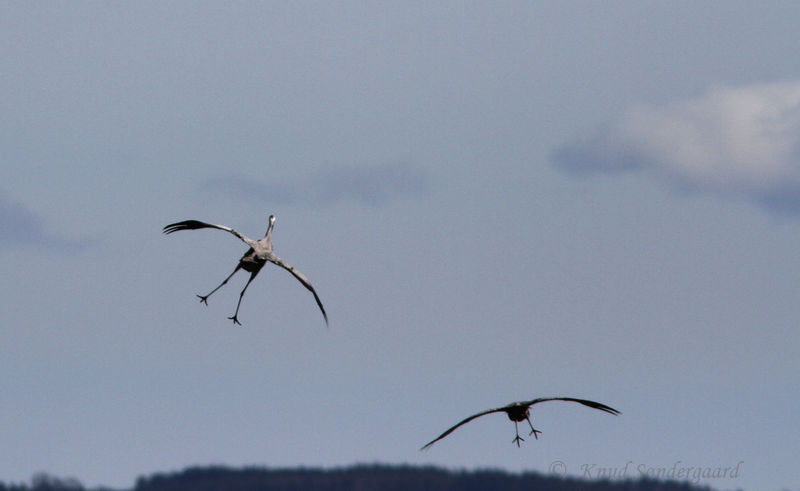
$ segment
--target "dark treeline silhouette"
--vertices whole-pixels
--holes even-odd
[[[16,484],[5,484],[0,481],[0,491],[86,491],[86,489],[76,478],[61,478],[50,475],[46,473],[37,473],[32,477],[29,485],[24,483]],[[110,488],[100,487],[102,488],[94,488],[94,491],[115,491]]]
[[[589,480],[570,477],[564,478],[546,475],[536,472],[511,473],[500,470],[455,471],[429,466],[390,465],[374,464],[331,469],[301,468],[272,469],[264,467],[233,468],[221,466],[190,467],[178,472],[160,473],[138,478],[132,491],[373,491],[487,491],[491,490],[526,491],[534,490],[547,491],[698,491],[712,488],[693,485],[684,481],[667,481],[644,478],[637,479]],[[110,488],[86,488],[73,478],[63,479],[37,473],[28,484],[0,484],[0,491],[114,491]]]

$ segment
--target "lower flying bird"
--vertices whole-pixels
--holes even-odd
[[[516,443],[519,447],[521,441],[525,440],[519,436],[517,424],[526,419],[531,429],[529,435],[533,435],[538,439],[539,430],[534,429],[530,420],[530,406],[539,403],[549,401],[569,401],[574,402],[615,415],[621,414],[619,411],[603,404],[588,400],[564,397],[550,397],[548,398],[539,398],[529,401],[515,402],[502,407],[494,408],[483,411],[473,415],[461,421],[447,430],[435,439],[423,446],[421,450],[428,449],[436,442],[442,439],[459,427],[479,417],[489,414],[499,412],[505,412],[510,420],[514,422],[516,435],[512,443]]]
[[[205,228],[213,228],[229,232],[244,242],[250,247],[242,257],[233,272],[218,286],[205,296],[197,295],[202,303],[207,304],[207,298],[228,282],[231,277],[241,269],[251,273],[249,280],[240,294],[235,313],[230,319],[236,324],[241,325],[237,317],[242,298],[249,285],[268,261],[287,270],[305,286],[313,294],[317,304],[321,310],[327,326],[328,321],[326,312],[314,288],[306,277],[283,259],[275,255],[272,251],[271,235],[276,217],[272,214],[269,218],[269,224],[265,235],[262,239],[255,241],[227,226],[211,224],[193,220],[188,220],[171,224],[164,227],[163,233],[167,234],[183,230],[193,230]]]

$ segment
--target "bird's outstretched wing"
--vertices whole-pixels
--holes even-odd
[[[254,247],[255,241],[245,236],[232,228],[222,225],[211,224],[195,220],[185,220],[187,221],[177,222],[166,226],[162,229],[164,234],[170,234],[177,231],[186,230],[194,230],[206,228],[213,228],[225,231],[231,233],[251,247]]]
[[[426,450],[432,446],[436,442],[442,439],[447,436],[459,427],[479,417],[489,414],[497,412],[501,412],[505,411],[506,407],[500,408],[494,408],[483,411],[468,417],[451,427],[444,432],[436,438],[419,449],[422,450]]]
[[[269,261],[287,270],[297,279],[310,291],[311,291],[322,313],[327,326],[328,324],[328,320],[327,315],[320,299],[310,282],[302,273],[297,270],[290,264],[281,258],[276,256],[273,254]]]
[[[565,397],[551,397],[547,398],[539,398],[522,403],[528,406],[543,402],[552,401],[563,401],[576,402],[588,407],[596,409],[615,415],[621,414],[621,412],[604,404],[589,400]]]

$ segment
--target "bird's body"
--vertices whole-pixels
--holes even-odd
[[[529,417],[530,408],[523,403],[517,402],[506,406],[504,410],[511,421],[518,422],[525,420]]]
[[[423,446],[420,450],[425,450],[431,446],[436,442],[447,436],[459,427],[477,418],[489,414],[499,412],[504,412],[515,425],[516,438],[512,441],[519,446],[524,439],[519,436],[517,424],[522,421],[527,421],[531,429],[529,435],[533,435],[538,439],[539,430],[534,429],[530,420],[530,407],[535,404],[548,401],[553,401],[557,400],[574,402],[615,415],[621,414],[619,411],[603,404],[588,400],[565,397],[550,397],[548,398],[539,398],[528,401],[515,402],[502,407],[489,409],[475,414],[461,421],[444,432],[435,439]]]
[[[236,324],[240,324],[237,317],[242,298],[248,286],[267,262],[275,264],[287,270],[307,288],[313,294],[318,306],[321,310],[326,323],[328,323],[327,315],[321,302],[315,290],[307,278],[288,263],[273,253],[272,248],[271,235],[276,217],[272,214],[269,219],[269,226],[264,237],[256,241],[249,238],[227,226],[211,224],[194,220],[188,220],[171,224],[164,227],[163,233],[168,234],[182,230],[193,230],[205,228],[214,228],[231,233],[248,245],[249,249],[242,256],[233,272],[217,287],[205,296],[197,295],[202,303],[207,304],[207,299],[220,288],[240,269],[251,273],[249,280],[240,294],[235,314],[230,318]]]

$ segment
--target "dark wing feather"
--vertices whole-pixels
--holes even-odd
[[[461,426],[479,417],[496,412],[502,412],[506,410],[504,406],[503,408],[495,408],[483,411],[466,418],[445,431],[439,436],[427,444],[420,448],[420,450],[425,450],[432,446],[436,442],[442,439],[451,433],[456,429]]]
[[[163,228],[163,233],[168,234],[172,233],[176,231],[185,230],[193,230],[205,228],[219,228],[219,226],[202,222],[195,220],[188,220],[174,223],[168,225]]]
[[[320,299],[310,282],[304,275],[287,262],[281,258],[273,255],[273,257],[269,259],[273,263],[287,270],[297,279],[310,291],[311,291],[322,313],[326,323],[326,327],[328,324],[328,320],[327,315]]]
[[[604,404],[589,400],[565,397],[551,397],[549,398],[538,398],[523,404],[529,405],[528,406],[543,402],[552,401],[563,401],[576,402],[588,407],[606,412],[615,415],[621,414],[621,412]]]

